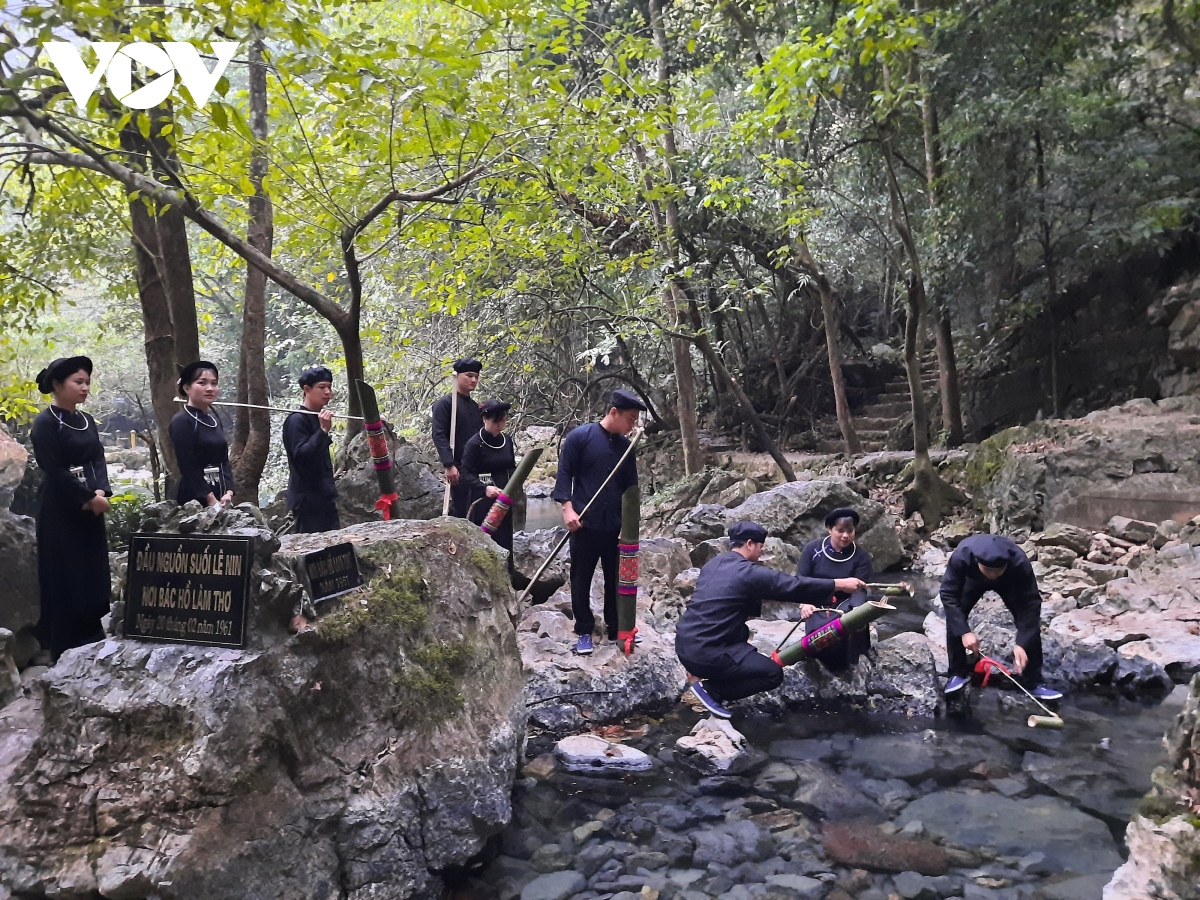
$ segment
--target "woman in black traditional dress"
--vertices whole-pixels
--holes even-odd
[[[797,572],[799,576],[834,579],[853,578],[869,581],[874,570],[870,555],[856,544],[856,531],[861,517],[854,509],[840,508],[832,511],[825,517],[824,523],[828,533],[824,538],[811,541],[804,547]],[[819,658],[831,670],[838,671],[854,666],[860,656],[870,649],[870,629],[857,632],[822,653]],[[834,593],[826,607],[844,612],[866,603],[867,595],[864,590],[853,594]],[[808,633],[825,624],[838,613],[818,611],[804,621]]]
[[[31,438],[37,465],[44,474],[37,522],[38,572],[40,595],[39,638],[55,660],[68,649],[104,639],[101,618],[109,612],[110,574],[104,515],[109,508],[110,487],[103,448],[94,419],[76,408],[89,397],[92,367],[90,358],[78,356],[52,361],[37,377],[37,387],[42,394],[53,394],[53,403],[34,419]]]
[[[183,368],[178,384],[179,394],[187,399],[183,409],[172,418],[169,429],[181,475],[175,499],[180,506],[195,499],[205,506],[230,503],[234,490],[226,436],[221,422],[211,407],[218,394],[218,370],[212,362],[196,361]]]
[[[467,486],[468,517],[471,522],[481,526],[496,499],[516,468],[515,450],[512,439],[503,432],[511,404],[497,400],[488,400],[480,407],[485,425],[475,434],[470,437],[464,449],[460,469],[460,483]],[[511,510],[492,537],[497,544],[509,551],[508,564],[510,576],[516,574],[513,562],[513,515]],[[491,484],[485,484],[479,476],[491,475]]]

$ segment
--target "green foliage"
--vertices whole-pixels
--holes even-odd
[[[127,547],[130,535],[140,530],[145,509],[151,501],[145,494],[128,491],[119,494],[115,494],[109,499],[110,507],[106,517],[106,533],[109,551],[118,551]]]

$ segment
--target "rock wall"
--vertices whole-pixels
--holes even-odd
[[[1186,232],[1164,254],[1152,251],[1121,260],[1063,291],[1042,315],[998,331],[982,355],[991,365],[973,367],[964,378],[963,407],[968,435],[979,441],[1006,428],[1032,421],[1040,413],[1051,414],[1051,334],[1056,336],[1060,408],[1066,415],[1078,415],[1135,397],[1160,397],[1173,386],[1163,378],[1170,337],[1167,318],[1153,316],[1153,305],[1172,284],[1200,268],[1200,236]]]
[[[1155,786],[1143,801],[1141,813],[1132,820],[1125,833],[1130,857],[1115,873],[1103,893],[1103,900],[1198,900],[1200,896],[1200,674],[1191,681],[1190,695],[1176,721],[1164,739],[1168,757],[1167,764],[1155,770],[1152,780]]]
[[[1024,536],[1054,521],[1101,529],[1115,514],[1157,523],[1172,518],[1182,523],[1200,513],[1200,466],[1195,449],[1200,439],[1200,397],[1174,397],[1155,402],[1142,398],[1074,420],[1041,421],[1006,430],[981,443],[967,466],[967,483],[993,532]]]
[[[392,521],[352,526],[331,534],[290,536],[272,556],[270,532],[260,533],[259,588],[245,650],[147,643],[116,638],[70,651],[35,683],[34,693],[6,707],[6,718],[20,726],[0,735],[0,895],[172,900],[176,898],[389,900],[440,895],[442,869],[468,861],[509,820],[512,783],[524,737],[524,688],[514,630],[515,610],[501,555],[474,527],[443,518],[435,522]],[[284,628],[301,587],[295,576],[303,554],[343,540],[355,543],[368,588],[328,602],[318,630],[289,637]],[[209,530],[218,516],[238,518],[231,510],[183,516],[193,530]],[[248,513],[225,527],[255,529]]]

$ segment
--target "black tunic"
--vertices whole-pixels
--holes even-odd
[[[41,618],[38,631],[56,659],[64,650],[103,638],[100,620],[109,611],[110,575],[104,516],[81,509],[100,489],[109,497],[111,493],[103,449],[94,420],[82,412],[70,413],[51,407],[35,417],[31,436],[36,462],[44,474],[37,524],[38,564]]]
[[[810,542],[804,547],[797,572],[800,576],[838,579],[851,577],[869,581],[873,570],[872,560],[867,552],[855,545],[850,552],[839,554],[834,550],[828,537]],[[821,652],[817,657],[832,671],[841,671],[856,664],[859,657],[870,649],[870,631],[865,629],[849,635],[843,640]],[[843,613],[861,605],[869,599],[863,590],[852,594],[836,592],[819,605],[825,607],[837,606]],[[828,623],[835,614],[818,612],[805,621],[805,629],[808,634]]]
[[[995,591],[1013,616],[1017,631],[1015,642],[1027,652],[1028,662],[1020,679],[1029,687],[1036,687],[1041,681],[1043,660],[1040,629],[1041,597],[1032,567],[1025,553],[1010,538],[992,534],[972,535],[962,541],[954,551],[947,565],[940,589],[940,597],[945,611],[950,675],[966,675],[970,672],[969,661],[960,638],[970,631],[969,614],[986,591]],[[990,581],[980,572],[978,553],[985,554],[990,561],[997,552],[1003,556],[1006,566],[1003,576]]]
[[[177,504],[182,505],[192,500],[205,504],[207,495],[211,493],[219,500],[225,492],[235,490],[229,460],[227,439],[220,420],[214,412],[200,414],[188,406],[172,418],[169,428],[181,475],[177,491]],[[208,467],[220,470],[207,477],[203,471]]]
[[[452,395],[448,394],[435,401],[432,408],[432,436],[441,464],[445,467],[453,466],[461,467],[464,450],[469,439],[483,427],[483,419],[479,405],[468,396],[456,392]],[[469,489],[459,481],[459,485],[451,487],[451,515],[465,518],[469,504]],[[451,422],[451,396],[456,397],[458,405],[453,449],[450,442]]]
[[[289,465],[289,480],[287,494],[287,508],[293,512],[304,511],[314,507],[324,511],[336,506],[337,492],[330,453],[332,441],[331,435],[320,427],[319,417],[308,412],[295,412],[286,417],[283,426],[283,441]]]
[[[432,436],[441,464],[445,467],[461,465],[466,444],[483,426],[483,417],[478,403],[468,396],[461,394],[455,394],[458,399],[458,410],[455,425],[455,438],[453,450],[450,445],[451,415],[451,395],[447,394],[434,402],[432,409]]]
[[[855,578],[865,581],[869,581],[873,571],[873,564],[870,555],[856,544],[852,553],[838,555],[827,538],[811,541],[803,548],[802,557],[797,570],[797,575],[805,577],[834,579]],[[853,595],[842,592],[835,592],[833,596],[839,604],[848,599],[852,599],[852,604],[846,609],[860,605],[866,598],[865,592],[859,592]],[[819,605],[825,607],[833,606],[832,598],[827,598]],[[827,555],[822,549],[828,549]]]
[[[750,562],[737,552],[727,551],[706,563],[701,570],[694,592],[676,630],[676,647],[680,657],[700,660],[710,653],[749,642],[747,620],[760,615],[763,599],[818,605],[834,594],[833,579],[796,577],[774,570],[760,563]]]
[[[571,501],[575,512],[581,514],[631,443],[627,437],[606,431],[599,423],[589,423],[573,429],[563,441],[559,455],[559,466],[552,499],[560,503]],[[617,535],[621,527],[621,498],[626,489],[639,483],[634,454],[630,454],[620,470],[596,500],[581,523],[583,529]]]
[[[492,445],[500,439],[490,434],[477,432],[467,441],[463,454],[460,472],[460,483],[465,484],[468,492],[469,520],[481,526],[495,501],[485,495],[487,486],[479,476],[490,475],[491,484],[502,490],[516,467],[515,449],[511,437],[502,434],[503,446],[497,447]],[[510,564],[513,545],[513,515],[510,509],[501,526],[492,537],[497,544],[510,552]]]

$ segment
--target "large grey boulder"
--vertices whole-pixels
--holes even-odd
[[[874,659],[862,657],[853,669],[845,673],[832,673],[816,660],[805,660],[785,668],[783,685],[776,690],[752,696],[734,705],[739,710],[753,710],[775,714],[795,708],[816,708],[833,709],[855,707],[913,715],[933,716],[941,704],[941,691],[935,678],[933,657],[924,635],[905,633],[877,643],[873,652]],[[794,625],[789,621],[768,621],[750,620],[751,641],[760,652],[770,656]],[[802,625],[790,640],[798,640]]]
[[[595,653],[582,657],[571,652],[574,638],[570,622],[560,613],[545,612],[538,617],[539,628],[520,632],[518,637],[526,681],[526,694],[530,721],[539,727],[558,734],[570,733],[590,724],[618,721],[637,712],[659,712],[673,707],[686,688],[686,672],[674,653],[674,632],[659,633],[639,609],[638,628],[642,641],[627,658],[617,643],[597,637]]]
[[[434,461],[424,457],[412,444],[389,432],[388,443],[392,455],[395,489],[399,499],[400,517],[406,519],[431,519],[441,514],[443,498],[443,484],[433,471]],[[347,525],[380,520],[381,514],[374,509],[379,496],[379,487],[364,432],[353,439],[339,459],[341,470],[335,476],[338,493],[338,507],[341,523]]]
[[[1200,440],[1200,396],[1166,398],[1156,403],[1142,398],[1074,420],[1044,420],[999,432],[978,445],[967,468],[967,484],[986,515],[991,531],[1019,537],[1059,521],[1099,531],[1116,515],[1154,522],[1172,518],[1182,521],[1200,512],[1200,463],[1194,450]]]
[[[16,633],[36,624],[39,618],[39,592],[37,576],[37,549],[35,523],[32,518],[13,514],[7,509],[0,509],[0,556],[5,562],[0,568],[0,627]]]
[[[36,684],[39,694],[9,705],[13,715],[31,726],[0,734],[0,893],[64,898],[307,898],[368,900],[438,895],[442,870],[468,861],[509,819],[513,779],[524,738],[523,684],[503,559],[477,530],[443,520],[433,523],[398,521],[356,525],[327,535],[293,535],[258,574],[261,580],[245,650],[112,639],[68,652]],[[291,577],[304,553],[341,541],[355,543],[369,588],[329,602],[318,631],[291,637],[284,630],[298,586]],[[23,707],[41,705],[44,723]]]
[[[856,492],[847,478],[822,478],[808,481],[788,482],[753,496],[726,513],[726,526],[745,520],[759,522],[770,534],[801,548],[809,540],[822,537],[827,533],[823,521],[826,514],[837,507],[853,507],[861,516],[857,541],[872,557],[876,571],[886,570],[902,560],[904,555],[895,523],[883,505]]]
[[[29,457],[29,453],[21,443],[10,436],[4,426],[0,423],[0,509],[7,510],[12,501],[16,490],[23,480]]]
[[[682,478],[644,500],[641,515],[641,531],[643,538],[655,536],[672,536],[705,539],[691,533],[691,525],[685,526],[681,533],[675,530],[686,522],[694,523],[693,507],[715,505],[723,508],[736,506],[758,490],[757,482],[738,473],[718,468],[708,468],[700,472]],[[704,526],[711,530],[712,525]]]

